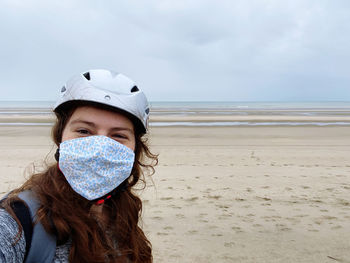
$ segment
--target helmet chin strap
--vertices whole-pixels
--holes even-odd
[[[58,147],[54,155],[56,161],[58,162],[59,160],[59,149]]]
[[[129,185],[128,181],[126,179],[122,184],[103,197],[99,199],[97,199],[95,204],[97,205],[101,205],[103,204],[109,199],[113,196],[115,196],[120,193],[126,191]]]
[[[108,195],[103,198],[96,201],[96,205],[102,205],[104,202],[112,197],[112,194],[110,194]]]

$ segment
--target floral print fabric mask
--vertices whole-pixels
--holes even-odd
[[[135,155],[131,149],[116,141],[106,136],[88,136],[69,140],[62,142],[59,147],[59,167],[73,190],[88,200],[93,200],[102,197],[113,190],[117,187],[130,176],[134,161]]]

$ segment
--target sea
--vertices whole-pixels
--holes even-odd
[[[350,101],[324,102],[248,102],[226,101],[150,101],[151,111],[151,116],[160,117],[173,116],[191,116],[192,120],[199,116],[268,116],[283,116],[288,120],[288,116],[313,116],[317,119],[336,117],[336,121],[314,121],[315,118],[310,118],[310,122],[303,117],[303,121],[259,121],[250,120],[232,121],[213,121],[213,117],[210,121],[151,121],[149,126],[252,126],[301,126],[305,125],[310,126],[350,126]],[[52,122],[18,121],[9,121],[11,116],[18,117],[33,116],[52,116],[52,108],[55,102],[49,101],[0,101],[0,126],[18,126],[25,125],[29,126],[42,125],[52,125]],[[36,118],[27,118],[34,120]],[[165,117],[160,119],[166,120]]]

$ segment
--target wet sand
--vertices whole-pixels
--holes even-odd
[[[186,110],[178,112],[174,110],[163,110],[152,110],[152,113],[150,117],[150,123],[157,123],[192,122],[194,123],[203,122],[215,123],[220,122],[240,122],[267,123],[271,122],[284,123],[325,123],[340,122],[347,123],[348,127],[350,124],[350,110],[346,109],[333,109],[322,110],[318,109],[308,110],[250,110],[233,110],[201,109]],[[0,125],[17,123],[30,124],[51,125],[55,120],[54,114],[48,109],[0,109]]]
[[[350,127],[286,127],[272,126],[265,127],[152,127],[150,138],[153,151],[160,154],[159,158],[160,162],[153,177],[155,188],[148,179],[149,186],[141,193],[144,202],[143,227],[153,246],[154,262],[350,262]],[[26,166],[34,161],[37,166],[51,149],[51,157],[54,152],[49,136],[50,131],[49,127],[10,127],[2,126],[0,130],[0,168],[2,173],[1,194],[6,192],[24,180],[23,173]]]

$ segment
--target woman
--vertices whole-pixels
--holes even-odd
[[[157,163],[157,156],[151,153],[143,136],[146,132],[149,112],[147,99],[132,81],[123,75],[106,70],[92,70],[74,77],[61,89],[61,96],[54,108],[57,120],[52,130],[52,137],[58,148],[55,156],[57,161],[43,173],[35,174],[19,188],[13,191],[1,202],[0,217],[0,262],[18,262],[43,261],[28,259],[51,249],[36,249],[35,236],[41,235],[42,245],[53,243],[56,245],[51,256],[45,255],[46,261],[53,262],[152,262],[151,245],[138,225],[142,207],[141,199],[133,192],[133,188],[142,180],[142,169],[154,174],[154,167]],[[18,213],[18,201],[25,200],[34,218],[35,224],[31,235],[22,227],[27,225],[22,222],[23,213]],[[37,203],[37,208],[32,208],[31,202]],[[45,234],[40,233],[40,226]]]

